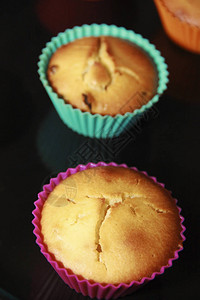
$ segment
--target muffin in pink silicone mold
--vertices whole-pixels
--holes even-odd
[[[183,233],[185,229],[183,225],[184,218],[180,214],[181,209],[176,205],[176,200],[172,198],[170,193],[164,188],[164,184],[158,183],[155,177],[148,176],[146,172],[140,172],[134,167],[129,168],[124,164],[109,163],[99,162],[98,164],[90,163],[85,166],[81,165],[58,174],[57,178],[52,178],[49,184],[44,186],[35,203],[34,218],[33,222],[36,241],[40,248],[42,253],[67,285],[74,289],[79,293],[100,299],[115,299],[131,293],[164,272],[166,268],[172,266],[172,261],[179,258],[179,253],[183,248],[182,244],[185,239]],[[84,249],[85,244],[90,245],[90,249]],[[63,239],[67,234],[68,240],[63,243]],[[116,265],[116,256],[119,260]],[[79,249],[74,253],[74,249]]]

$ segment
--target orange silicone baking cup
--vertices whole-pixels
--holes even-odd
[[[181,20],[177,17],[170,11],[169,10],[163,2],[162,0],[154,0],[156,6],[161,19],[162,24],[168,36],[177,44],[185,49],[196,53],[200,53],[200,28],[194,25],[192,25],[188,23]]]

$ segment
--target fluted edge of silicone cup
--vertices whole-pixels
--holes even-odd
[[[71,175],[80,171],[85,170],[89,168],[94,168],[100,166],[116,166],[120,167],[129,168],[127,165],[125,164],[117,164],[113,162],[110,163],[100,162],[96,164],[91,162],[86,165],[81,164],[74,168],[69,168],[66,172],[62,172],[58,174],[56,178],[51,178],[50,183],[43,186],[43,191],[38,194],[38,200],[34,202],[35,208],[33,211],[34,218],[32,222],[34,226],[34,230],[33,231],[36,237],[36,243],[39,245],[41,253],[45,256],[47,260],[53,267],[63,280],[66,283],[72,288],[76,290],[78,293],[82,293],[85,297],[87,295],[93,298],[95,297],[99,299],[115,299],[126,295],[131,293],[143,285],[152,280],[158,275],[164,274],[165,269],[171,267],[173,261],[179,258],[179,252],[184,249],[182,245],[174,254],[174,257],[169,259],[168,264],[164,266],[162,266],[159,272],[155,272],[149,277],[145,277],[138,281],[133,281],[128,284],[124,283],[121,283],[117,285],[111,284],[104,284],[98,283],[84,279],[80,276],[76,275],[70,270],[65,268],[59,262],[55,260],[54,256],[48,252],[47,247],[43,242],[43,238],[41,232],[41,228],[40,223],[41,213],[43,205],[49,194],[61,181],[65,179]],[[185,237],[183,234],[185,230],[185,226],[183,225],[184,219],[180,214],[181,208],[177,206],[179,213],[182,230],[180,234],[183,242],[185,241]],[[149,176],[145,171],[141,171],[144,174],[155,182],[163,187],[165,187],[164,183],[159,183],[155,177]],[[138,169],[134,167],[130,167],[132,169],[138,171]],[[174,199],[176,205],[178,200]]]
[[[196,53],[200,53],[200,27],[182,20],[172,12],[170,11],[163,1],[164,0],[154,0],[154,2],[158,12],[164,28],[167,34],[172,40],[174,42],[180,46],[181,47],[192,52]]]
[[[48,42],[39,57],[38,67],[39,67],[38,71],[40,79],[61,119],[65,124],[75,131],[86,136],[100,138],[105,138],[117,136],[122,133],[130,121],[135,122],[136,118],[142,114],[148,109],[152,107],[159,99],[160,95],[166,90],[168,81],[168,75],[167,66],[164,59],[159,51],[145,38],[131,30],[128,30],[123,27],[118,27],[114,25],[98,24],[93,24],[89,25],[85,24],[81,26],[76,26],[63,32],[52,38],[50,42]],[[99,36],[101,35],[108,35],[128,40],[134,43],[140,47],[152,58],[158,73],[158,86],[156,95],[146,104],[132,112],[128,112],[123,115],[119,114],[115,116],[95,114],[91,114],[90,112],[83,112],[78,108],[74,108],[71,104],[67,103],[54,92],[48,81],[46,72],[48,67],[49,60],[56,49],[63,45],[73,41],[79,38],[91,36]]]

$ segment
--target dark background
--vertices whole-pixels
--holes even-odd
[[[199,172],[199,163],[200,143],[199,139],[200,91],[200,56],[181,49],[169,40],[163,30],[153,2],[149,0],[114,1],[86,2],[82,0],[31,1],[26,0],[10,1],[0,0],[0,145],[1,172],[0,189],[1,194],[0,219],[0,299],[34,299],[38,300],[55,299],[90,299],[77,293],[66,286],[40,252],[33,234],[32,216],[33,204],[44,183],[52,176],[78,164],[101,160],[127,164],[146,171],[166,184],[167,189],[172,190],[185,218],[184,224],[187,229],[185,233],[187,239],[179,259],[173,263],[173,267],[134,294],[123,299],[188,299],[198,293],[199,273],[199,211],[200,207]],[[164,56],[169,67],[170,81],[168,88],[157,105],[146,114],[137,127],[133,128],[120,137],[112,140],[99,141],[88,139],[73,132],[64,125],[57,115],[39,79],[37,72],[38,56],[47,41],[58,32],[75,25],[94,22],[120,25],[140,33],[154,43]]]

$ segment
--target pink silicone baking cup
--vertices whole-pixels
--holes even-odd
[[[83,279],[83,276],[75,275],[70,269],[66,269],[61,262],[57,261],[56,260],[53,254],[49,253],[47,247],[43,241],[43,236],[41,232],[41,227],[40,222],[43,205],[51,191],[63,180],[73,174],[86,169],[90,168],[94,168],[98,166],[117,166],[127,168],[130,168],[126,164],[121,164],[119,165],[113,162],[107,164],[103,162],[96,163],[89,163],[86,165],[79,165],[75,168],[70,168],[65,172],[59,173],[56,178],[51,178],[50,183],[43,186],[43,191],[38,194],[38,200],[34,202],[36,208],[35,208],[33,212],[34,218],[32,222],[34,226],[34,233],[36,237],[36,242],[39,246],[43,255],[45,256],[48,262],[52,265],[55,270],[67,285],[76,290],[76,292],[81,293],[85,296],[95,297],[99,299],[115,299],[129,294],[136,290],[140,287],[147,283],[155,278],[155,276],[160,275],[164,273],[165,269],[171,267],[173,260],[179,259],[179,253],[184,247],[179,248],[174,254],[174,257],[169,259],[167,266],[162,266],[159,272],[155,272],[149,277],[145,277],[140,281],[133,281],[128,284],[124,283],[121,283],[117,285],[109,284],[102,284],[94,282],[90,280]],[[182,241],[185,241],[185,237],[183,234],[185,228],[183,224],[184,218],[180,214],[181,208],[177,206],[179,213],[180,218],[180,222],[182,229],[181,233]],[[164,184],[157,182],[156,178],[150,176],[145,172],[140,172],[149,177],[155,182],[164,187]],[[129,169],[132,169],[138,171],[134,166]],[[176,199],[173,200],[177,203]]]

